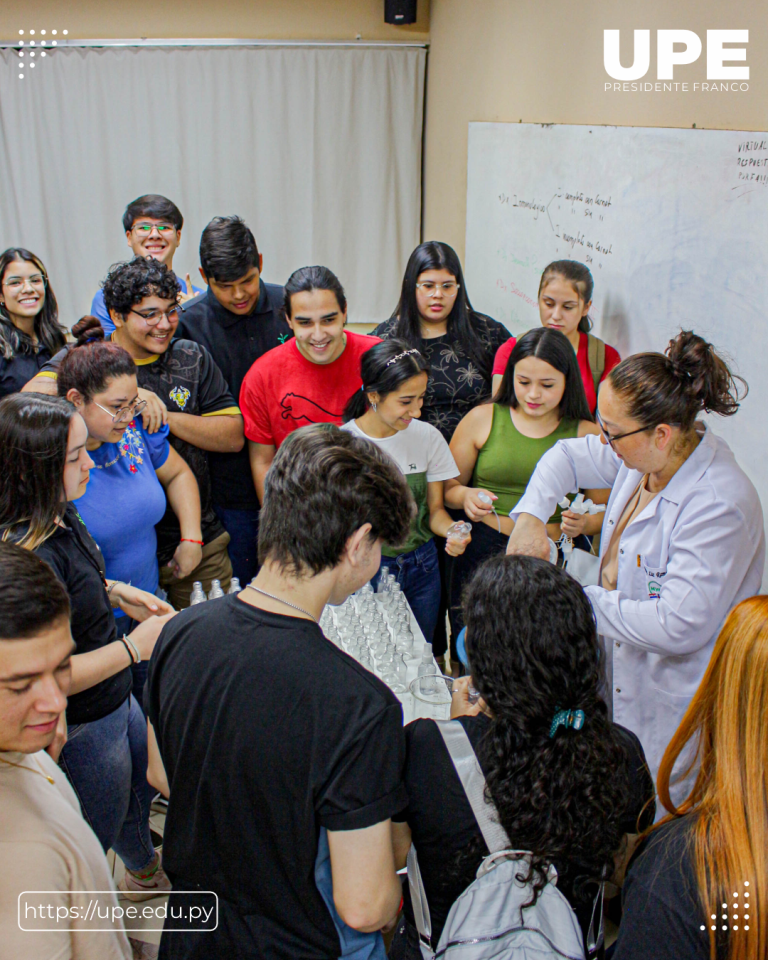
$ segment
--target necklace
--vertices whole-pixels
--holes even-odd
[[[55,784],[55,780],[42,771],[17,763],[16,763],[0,758],[0,761],[8,765],[33,772],[45,778],[49,783],[53,785]]]
[[[317,618],[308,611],[301,607],[288,601],[267,592],[260,588],[255,586],[252,581],[248,586],[255,591],[260,593],[276,601],[289,606],[307,615],[316,623],[318,623]]]

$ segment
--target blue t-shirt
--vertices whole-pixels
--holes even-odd
[[[105,305],[103,289],[99,289],[92,300],[91,310],[91,314],[99,319],[106,336],[108,336],[114,331],[115,327]],[[177,277],[181,285],[183,293],[187,291],[186,281]],[[195,294],[200,294],[205,290],[193,285],[193,290]]]
[[[153,594],[158,588],[159,575],[155,526],[163,517],[166,507],[166,497],[155,471],[163,466],[169,455],[168,426],[153,434],[146,434],[140,415],[129,424],[119,443],[105,443],[89,454],[95,463],[84,495],[77,502],[77,508],[93,538],[103,553],[107,578],[123,581]],[[120,610],[115,610],[116,617],[124,616]]]

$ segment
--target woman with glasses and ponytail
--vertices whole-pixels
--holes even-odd
[[[736,462],[727,444],[696,418],[704,412],[730,416],[737,412],[740,400],[735,377],[711,344],[687,330],[671,340],[665,354],[645,353],[629,357],[611,371],[599,392],[597,421],[602,434],[561,441],[541,458],[522,498],[510,513],[515,523],[506,552],[546,557],[549,553],[545,524],[559,500],[573,489],[599,487],[612,488],[601,532],[599,583],[586,587],[605,648],[614,719],[635,732],[642,742],[654,780],[663,755],[706,670],[720,625],[733,605],[760,591],[765,555],[763,515],[756,489]],[[675,783],[675,797],[684,796],[689,777]]]
[[[87,450],[94,463],[89,484],[79,503],[80,514],[104,555],[108,577],[154,593],[158,590],[159,574],[155,525],[164,517],[167,501],[179,520],[180,539],[169,565],[178,577],[186,577],[200,564],[202,549],[200,500],[197,483],[188,465],[169,443],[167,425],[149,434],[142,423],[141,413],[146,404],[139,398],[136,366],[130,354],[116,343],[103,341],[101,327],[88,317],[72,328],[78,343],[61,358],[56,381],[59,396],[72,402],[88,428]]]
[[[18,544],[48,563],[68,593],[74,643],[66,717],[68,733],[59,761],[76,794],[84,816],[105,850],[115,849],[127,868],[121,887],[142,899],[171,888],[150,838],[149,817],[153,791],[147,784],[147,725],[132,689],[131,666],[148,661],[161,630],[174,611],[151,593],[112,578],[105,569],[104,559],[73,501],[82,502],[96,467],[87,448],[89,436],[84,419],[66,399],[19,392],[0,401],[0,448],[3,452],[3,468],[0,472],[0,539]],[[104,508],[117,517],[125,506],[119,500]],[[123,614],[123,627],[117,627],[115,612]],[[133,630],[127,624],[139,620]]]
[[[22,248],[9,248],[0,255],[0,397],[19,391],[65,344],[65,332],[58,322],[58,311],[56,298],[48,282],[47,272],[41,260],[30,251]]]

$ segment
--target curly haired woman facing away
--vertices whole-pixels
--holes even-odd
[[[551,863],[558,870],[557,886],[572,906],[586,936],[600,882],[611,878],[627,834],[637,833],[640,819],[646,824],[653,819],[653,789],[638,739],[610,721],[600,691],[603,673],[594,618],[580,584],[552,564],[534,558],[494,556],[478,568],[467,589],[464,606],[472,681],[482,697],[474,706],[467,703],[465,682],[458,682],[451,715],[458,717],[477,755],[500,820],[514,848],[531,851],[531,881],[538,896]],[[489,853],[435,721],[419,719],[406,726],[407,755],[404,778],[409,802],[393,827],[397,864],[403,863],[412,839],[416,848],[432,922],[432,946],[437,945],[451,905],[475,877],[483,857]],[[410,899],[406,892],[405,919],[398,928],[391,957],[416,960],[420,956]],[[552,725],[561,710],[584,711],[580,730]],[[600,944],[588,957],[600,956]]]

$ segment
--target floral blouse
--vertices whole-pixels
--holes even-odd
[[[485,315],[475,313],[473,317],[479,334],[486,347],[488,378],[484,377],[473,361],[468,357],[459,343],[451,339],[448,334],[433,338],[422,340],[420,349],[430,366],[430,375],[422,412],[423,418],[438,429],[449,443],[457,425],[467,412],[489,398],[491,390],[490,374],[496,350],[511,337],[509,331],[500,323]],[[396,318],[391,318],[376,327],[371,334],[384,339],[395,337]]]

